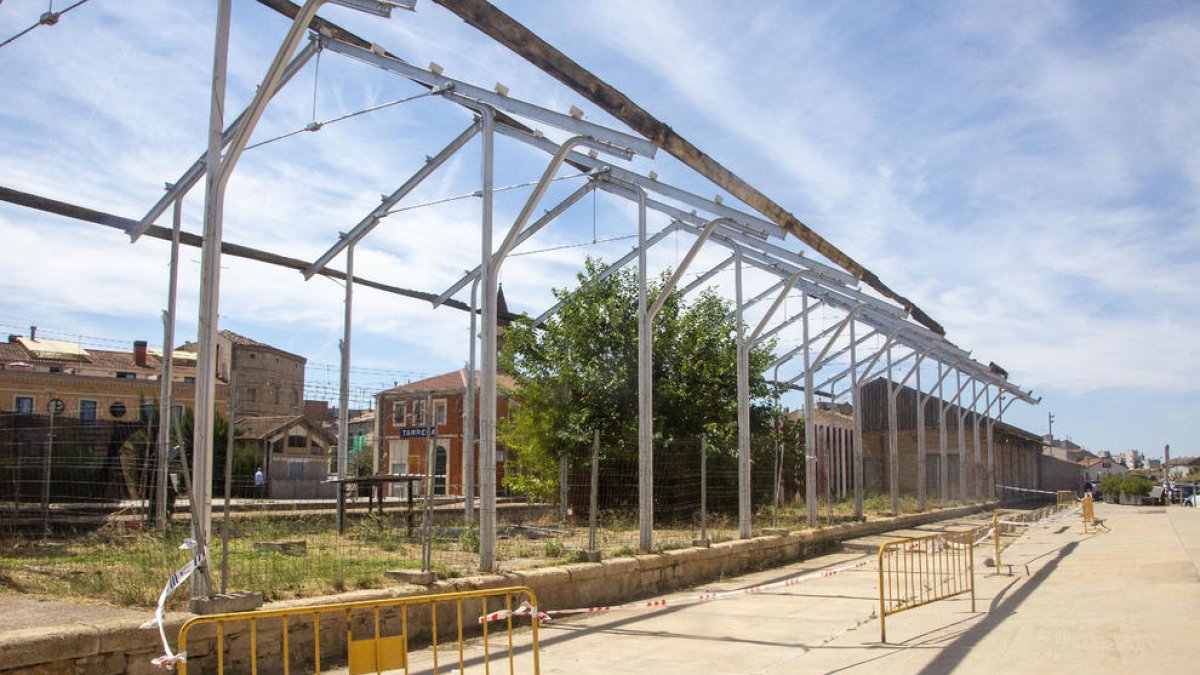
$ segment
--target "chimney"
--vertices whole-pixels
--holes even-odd
[[[147,363],[147,342],[143,340],[138,340],[133,343],[133,355],[135,364],[140,367],[146,367]]]
[[[36,334],[37,326],[31,326],[30,329],[30,339],[32,340],[36,340]]]

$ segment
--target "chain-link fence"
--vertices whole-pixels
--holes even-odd
[[[0,414],[0,507],[3,511],[0,584],[20,591],[102,599],[123,605],[152,606],[165,579],[190,555],[177,547],[190,534],[193,512],[187,498],[187,448],[170,453],[168,493],[171,517],[164,529],[154,520],[158,453],[151,439],[154,425],[144,421],[121,423],[80,420],[76,410],[58,415]],[[261,591],[270,600],[387,585],[391,570],[430,568],[444,578],[479,572],[478,508],[466,509],[461,481],[447,475],[432,483],[439,494],[427,498],[423,481],[386,487],[383,498],[361,486],[347,494],[345,528],[339,533],[333,496],[281,499],[262,492],[254,482],[255,455],[234,458],[228,511],[224,491],[224,451],[214,456],[210,570],[215,588]],[[595,473],[589,455],[565,462],[556,476],[544,476],[556,497],[534,501],[515,492],[501,479],[497,504],[496,567],[505,571],[588,559],[591,550],[606,558],[639,552],[637,450],[606,447],[601,438]],[[654,549],[659,551],[730,540],[738,537],[738,449],[696,438],[657,442],[654,452]],[[772,527],[805,528],[804,450],[757,438],[752,445],[751,498],[753,535]],[[852,500],[821,500],[820,523],[852,517]],[[878,498],[880,511],[891,507]]]

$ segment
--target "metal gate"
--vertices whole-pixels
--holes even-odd
[[[882,544],[879,550],[879,589],[881,642],[886,642],[886,617],[901,612],[965,593],[971,594],[971,612],[975,611],[973,540],[974,532],[964,531],[903,540]]]
[[[539,673],[538,617],[536,596],[527,586],[452,593],[192,617],[179,630],[179,650],[188,657],[179,664],[180,672],[251,673],[320,673],[323,669],[337,668],[352,675],[397,670],[407,674],[416,665],[411,658],[419,649],[423,660],[419,667],[425,672],[490,673],[494,662],[505,672]],[[515,616],[530,615],[529,645],[518,647],[514,639]],[[490,624],[479,619],[499,610],[506,618]]]

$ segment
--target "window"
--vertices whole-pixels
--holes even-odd
[[[299,404],[299,393],[297,389],[293,388],[291,391],[291,405],[295,406]]]
[[[194,376],[184,376],[183,381],[186,384],[195,384],[196,380]]]
[[[272,390],[273,404],[279,405],[280,401],[280,392],[278,386],[272,385],[271,390]]]
[[[422,426],[426,423],[425,406],[425,401],[421,400],[413,401],[412,426]]]
[[[48,372],[53,373],[61,373],[64,371],[63,370],[62,366],[50,366]]]
[[[443,399],[433,401],[434,423],[438,425],[444,425],[447,421],[447,401]]]
[[[80,400],[79,405],[79,417],[82,422],[95,422],[97,419],[97,402],[93,400]]]
[[[171,410],[171,419],[173,424],[178,423],[182,420],[183,414],[184,409],[182,405],[174,405]]]
[[[131,372],[116,372],[116,378],[121,379],[130,379],[128,380],[136,379],[135,373]]]
[[[244,396],[246,402],[251,402],[251,403],[256,401],[256,388],[246,388]]]
[[[14,406],[17,414],[26,415],[31,415],[33,411],[33,397],[17,396],[14,400]]]
[[[393,402],[392,411],[392,423],[396,426],[404,426],[406,422],[406,407],[405,403],[401,401]]]
[[[290,448],[304,448],[308,446],[306,434],[300,433],[298,434],[289,434],[287,446]]]
[[[109,414],[112,418],[117,419],[123,418],[127,411],[124,402],[117,401],[110,404],[109,410]]]

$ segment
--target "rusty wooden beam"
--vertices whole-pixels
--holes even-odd
[[[911,301],[891,289],[873,273],[810,228],[781,206],[695,146],[621,92],[578,64],[524,26],[485,0],[432,0],[583,96],[746,204],[793,234],[804,243],[885,296],[897,302],[909,312],[912,318],[937,333],[944,335],[944,328]]]

